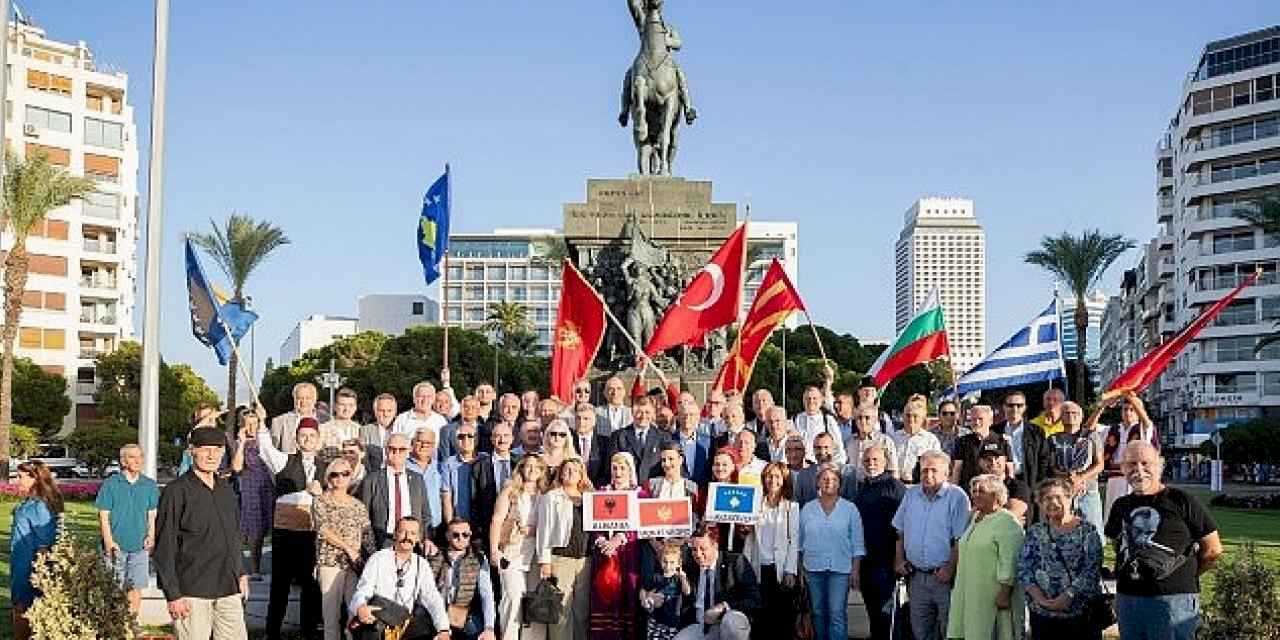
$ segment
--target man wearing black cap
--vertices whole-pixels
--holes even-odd
[[[279,638],[292,584],[296,582],[301,586],[300,619],[303,638],[312,638],[320,619],[320,596],[318,584],[314,576],[316,544],[311,519],[312,492],[319,493],[319,482],[325,468],[316,455],[322,444],[317,421],[310,417],[301,417],[294,435],[298,452],[286,455],[274,446],[271,435],[263,429],[258,432],[259,455],[275,477],[276,500],[272,534],[272,573],[266,623],[266,636],[272,640]]]
[[[198,427],[190,433],[188,448],[192,458],[191,469],[164,488],[159,501],[156,526],[157,536],[153,556],[159,585],[165,596],[178,640],[196,639],[241,640],[247,637],[243,603],[248,594],[248,581],[243,569],[238,501],[231,486],[217,475],[225,450],[226,438],[221,430],[211,427]]]
[[[1007,437],[992,430],[993,410],[989,405],[974,405],[970,410],[970,432],[957,439],[952,454],[953,466],[950,481],[968,493],[970,479],[982,473],[979,462],[982,452],[987,449],[999,450],[1004,456],[1006,460],[1010,459],[1010,446]]]
[[[1026,482],[1014,476],[1008,474],[1008,462],[1003,451],[997,447],[984,447],[980,454],[979,465],[982,473],[994,475],[1002,480],[1006,488],[1008,496],[1006,504],[1002,506],[1006,509],[1025,525],[1030,506],[1032,502],[1030,489]]]

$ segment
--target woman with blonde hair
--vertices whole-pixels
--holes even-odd
[[[321,606],[326,640],[338,640],[342,637],[340,619],[342,605],[351,599],[360,576],[363,560],[376,551],[368,509],[361,501],[351,496],[348,491],[353,471],[350,463],[344,458],[336,458],[327,465],[325,472],[325,491],[312,502],[312,524],[316,534],[316,573],[321,595]]]
[[[571,457],[561,463],[552,487],[538,500],[535,557],[539,567],[540,578],[554,578],[564,594],[562,603],[565,613],[549,631],[550,640],[587,640],[590,579],[590,552],[588,536],[584,529],[583,505],[584,495],[593,489],[580,457]]]
[[[643,629],[638,613],[636,594],[640,586],[641,548],[635,531],[621,532],[594,534],[590,607],[590,632],[592,640],[629,640]],[[649,497],[649,492],[638,485],[634,459],[629,452],[614,453],[610,460],[610,483],[600,488],[605,491],[632,491],[639,497]]]
[[[564,420],[554,419],[546,427],[543,434],[543,458],[549,468],[556,469],[567,459],[580,457],[572,446],[572,433],[570,427]]]
[[[1008,503],[1008,491],[1002,479],[995,475],[983,474],[971,479],[969,485],[973,514],[969,525],[957,545],[958,559],[947,624],[947,638],[991,638],[995,640],[1013,640],[1023,637],[1023,590],[1017,579],[1017,566],[1024,540],[1024,533],[1018,519],[1001,505]]]
[[[535,508],[549,477],[547,466],[538,454],[529,454],[520,459],[510,479],[497,497],[493,519],[489,531],[490,561],[498,566],[502,591],[498,608],[498,626],[502,640],[517,640],[521,637],[520,608],[523,595],[537,584],[538,574],[530,570],[533,564],[536,542],[537,516]]]

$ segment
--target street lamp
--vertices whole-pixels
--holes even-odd
[[[329,371],[316,377],[321,386],[329,391],[329,410],[331,416],[334,408],[334,397],[335,391],[344,383],[344,378],[335,371],[335,361],[331,358],[330,363]]]

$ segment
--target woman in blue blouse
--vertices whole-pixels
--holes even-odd
[[[24,640],[30,637],[31,631],[24,615],[35,599],[35,592],[30,580],[37,551],[53,546],[55,540],[59,515],[63,510],[62,498],[47,467],[42,462],[32,461],[18,465],[18,483],[26,497],[14,509],[11,534],[11,600],[13,607],[14,638]]]
[[[1032,635],[1038,640],[1070,639],[1099,640],[1102,632],[1090,628],[1084,612],[1087,601],[1101,592],[1100,575],[1103,553],[1099,535],[1094,526],[1078,517],[1072,510],[1073,488],[1065,479],[1053,478],[1042,482],[1036,493],[1042,519],[1027,530],[1018,565],[1018,578],[1029,597]]]
[[[799,541],[803,567],[806,571],[812,609],[812,621],[816,640],[847,640],[846,605],[849,591],[858,589],[860,559],[866,555],[862,525],[858,510],[852,503],[840,497],[841,481],[840,473],[834,466],[824,466],[818,472],[816,480],[818,497],[805,505],[800,513]]]

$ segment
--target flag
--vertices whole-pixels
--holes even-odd
[[[440,264],[448,246],[450,219],[450,205],[451,195],[449,169],[446,164],[445,173],[428,188],[424,197],[417,230],[416,229],[418,256],[423,268],[426,284],[431,284],[441,275]]]
[[[793,311],[805,311],[803,302],[787,276],[780,262],[775,257],[766,273],[731,351],[720,369],[713,387],[726,391],[744,391],[748,385],[757,357],[774,329],[784,322]]]
[[[741,286],[745,255],[746,223],[734,231],[706,265],[696,273],[677,302],[667,310],[644,349],[644,353],[651,356],[678,345],[698,346],[702,344],[705,333],[729,324],[737,319],[741,298]]]
[[[1110,383],[1103,395],[1103,400],[1129,392],[1140,392],[1155,380],[1191,340],[1228,305],[1234,300],[1243,289],[1253,284],[1260,277],[1260,272],[1254,272],[1222,298],[1206,309],[1189,325],[1171,339],[1146,354]]]
[[[1000,388],[1058,379],[1066,377],[1061,345],[1061,322],[1059,300],[1055,297],[1054,301],[1039,315],[957,380],[956,391],[960,396],[975,391]]]
[[[209,282],[195,252],[194,246],[189,238],[185,241],[185,259],[190,312],[192,321],[192,331],[195,338],[207,346],[213,348],[221,365],[228,364],[232,351],[232,339],[237,343],[259,317],[254,312],[247,310],[240,302],[229,302],[226,296],[217,291]],[[226,334],[229,328],[231,335]]]
[[[573,400],[572,388],[576,383],[584,378],[602,342],[606,327],[605,303],[599,294],[583,277],[570,260],[564,259],[562,270],[562,286],[551,363],[551,395],[565,403]]]
[[[907,324],[891,346],[884,351],[873,365],[868,373],[873,379],[876,387],[882,388],[893,379],[914,365],[931,362],[936,359],[949,356],[949,347],[942,309],[937,288],[933,289],[915,315]]]

